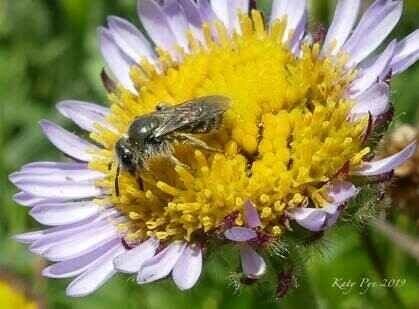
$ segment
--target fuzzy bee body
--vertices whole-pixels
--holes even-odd
[[[147,167],[147,162],[151,159],[157,156],[164,156],[168,158],[176,164],[182,164],[173,154],[173,144],[180,143],[190,144],[209,151],[218,151],[193,135],[196,134],[206,134],[219,129],[225,112],[229,106],[227,97],[217,96],[208,96],[194,99],[175,106],[164,105],[160,104],[154,112],[136,118],[130,126],[126,135],[117,142],[115,147],[115,151],[119,161],[118,172],[120,167],[134,175]],[[115,183],[116,194],[119,194],[118,182],[118,174]]]

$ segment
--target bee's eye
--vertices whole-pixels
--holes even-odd
[[[131,171],[131,170],[135,169],[135,165],[133,152],[127,142],[123,139],[122,139],[117,142],[117,143],[115,147],[118,158],[123,168]]]

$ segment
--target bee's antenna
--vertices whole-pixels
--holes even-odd
[[[118,196],[118,198],[120,194],[119,185],[119,181],[120,169],[120,165],[118,164],[115,177],[115,184],[114,182],[116,196]]]

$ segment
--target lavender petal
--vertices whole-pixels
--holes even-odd
[[[101,246],[105,243],[114,238],[118,236],[118,233],[114,226],[106,225],[100,228],[84,231],[67,237],[54,244],[41,255],[52,261],[61,261],[70,259],[78,257],[83,255],[92,250]]]
[[[257,238],[257,233],[253,230],[248,228],[242,227],[233,227],[227,230],[226,230],[224,234],[226,238],[232,241],[237,242],[246,242],[251,240]]]
[[[324,229],[327,218],[327,214],[323,209],[319,208],[298,208],[288,211],[289,217],[293,219],[301,226],[311,231],[315,231],[316,232],[321,231]]]
[[[66,170],[62,169],[50,168],[26,168],[19,172],[12,173],[9,178],[12,183],[28,181],[34,182],[36,181],[48,183],[63,182],[75,182],[92,181],[96,181],[104,178],[105,176],[103,173],[85,168],[72,170],[68,169]]]
[[[393,29],[401,17],[403,5],[402,1],[390,1],[376,0],[364,14],[354,32],[343,47],[343,50],[350,54],[350,60],[348,64],[351,67],[356,65],[366,58],[369,55],[380,45]]]
[[[83,297],[88,295],[94,292],[109,280],[116,272],[113,266],[113,260],[115,256],[119,255],[125,251],[122,245],[119,245],[96,261],[89,269],[74,280],[70,284],[67,288],[66,294],[71,297]]]
[[[33,206],[47,202],[61,202],[65,200],[63,199],[53,199],[38,197],[32,195],[26,192],[20,192],[16,194],[15,194],[13,198],[15,202],[26,207],[33,207]]]
[[[323,47],[323,54],[328,53],[332,55],[337,54],[345,43],[351,32],[356,22],[359,12],[361,5],[361,0],[339,0],[336,8],[334,17],[331,25],[329,28]]]
[[[418,61],[419,57],[419,30],[412,33],[399,43],[397,46],[394,58],[392,59],[391,68],[393,74],[399,74],[403,72]]]
[[[187,35],[189,30],[189,26],[186,17],[177,0],[166,0],[162,8],[163,13],[166,15],[166,19],[168,22],[175,36],[179,46],[183,48],[185,52],[189,52],[189,44]]]
[[[362,93],[373,85],[378,80],[382,81],[389,72],[391,68],[391,62],[394,55],[397,43],[396,40],[393,40],[384,51],[376,60],[373,64],[365,68],[360,72],[360,76],[353,82],[350,89],[351,93]]]
[[[110,30],[102,27],[98,29],[98,34],[100,42],[100,49],[103,57],[114,78],[126,89],[135,95],[139,95],[135,87],[130,75],[131,69],[135,64],[119,47],[114,38]]]
[[[42,275],[49,278],[69,278],[77,276],[84,272],[89,268],[99,259],[110,251],[114,249],[119,245],[120,247],[121,239],[115,238],[101,246],[83,255],[76,258],[63,261],[52,265],[46,268],[42,271]]]
[[[364,163],[362,167],[358,170],[351,173],[355,175],[366,176],[376,176],[388,173],[404,163],[404,162],[408,160],[415,154],[416,150],[416,142],[413,142],[397,154],[391,156],[377,161],[369,162]]]
[[[244,205],[244,216],[246,224],[249,228],[255,228],[261,226],[261,222],[260,217],[255,206],[251,201],[247,201]]]
[[[359,189],[355,187],[356,186],[351,183],[346,181],[334,181],[330,183],[329,183],[327,187],[327,193],[328,197],[332,199],[331,205],[332,204],[341,205],[358,194],[359,193]],[[327,209],[324,210],[327,212]]]
[[[160,7],[155,1],[151,0],[142,0],[138,2],[138,14],[141,21],[144,27],[149,35],[157,46],[170,53],[170,55],[176,59],[178,59],[179,55],[175,48],[178,44],[176,37],[172,30],[165,14]]]
[[[25,179],[12,182],[20,189],[34,196],[45,198],[62,199],[79,199],[97,197],[101,196],[103,193],[101,189],[96,186],[94,181],[84,181],[76,182],[72,181],[56,182],[47,181],[29,180]]]
[[[179,0],[179,4],[182,8],[185,14],[189,27],[189,28],[192,32],[195,38],[199,40],[202,44],[205,41],[202,29],[203,24],[203,20],[200,13],[198,5],[194,1],[190,0]]]
[[[274,0],[272,5],[271,24],[280,19],[287,18],[287,24],[283,42],[292,42],[295,32],[299,27],[298,27],[304,19],[307,9],[307,4],[306,0]]]
[[[240,249],[241,262],[242,266],[243,272],[248,278],[254,279],[258,279],[264,275],[266,271],[266,264],[263,258],[252,248],[248,245],[243,245]]]
[[[197,282],[200,276],[202,269],[202,251],[200,247],[195,245],[191,245],[186,247],[181,256],[174,267],[172,274],[173,279],[175,283],[180,290],[187,290],[192,288]]]
[[[13,239],[20,243],[29,245],[40,239],[43,235],[43,231],[36,231],[34,232],[30,232],[13,236]]]
[[[36,220],[42,224],[50,226],[57,226],[75,223],[86,219],[98,214],[103,208],[92,202],[69,202],[67,203],[53,203],[40,205],[36,206],[30,211],[30,215]]]
[[[352,99],[357,102],[351,110],[351,114],[356,118],[361,117],[369,113],[375,118],[387,112],[390,108],[390,89],[388,85],[384,82],[375,84],[367,90],[361,94]]]
[[[97,150],[97,147],[91,144],[77,136],[71,133],[57,125],[49,121],[44,120],[39,123],[44,133],[50,141],[53,144],[60,150],[71,157],[81,161],[88,162],[92,160],[91,152]]]
[[[132,61],[137,63],[144,58],[152,63],[156,63],[156,56],[150,43],[138,29],[132,24],[126,20],[115,16],[111,16],[107,18],[108,23],[110,32],[112,35],[114,40],[118,46],[126,55],[130,57]]]
[[[126,273],[135,273],[139,272],[143,264],[148,260],[154,256],[159,245],[160,241],[154,238],[149,238],[149,239],[132,249],[127,251],[114,259],[115,269],[121,272]]]
[[[219,20],[224,24],[227,29],[231,32],[233,28],[230,24],[230,16],[229,1],[223,0],[211,0],[211,6],[212,10],[215,14],[218,19]]]
[[[92,132],[96,130],[96,124],[100,125],[103,127],[108,127],[109,125],[106,121],[106,116],[110,113],[109,109],[103,107],[95,104],[85,102],[77,101],[72,101],[68,100],[57,103],[57,108],[60,113],[67,118],[71,120],[81,128],[89,132]]]
[[[163,278],[169,275],[175,266],[177,262],[181,256],[186,246],[185,242],[174,242],[169,245],[163,250],[152,258],[146,261],[139,272],[137,278],[137,283],[142,284],[149,283]]]
[[[228,4],[229,14],[229,22],[230,28],[234,29],[237,33],[240,33],[241,29],[241,27],[239,18],[239,14],[247,14],[249,11],[249,0],[227,0]]]

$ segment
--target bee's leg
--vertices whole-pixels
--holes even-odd
[[[168,155],[168,157],[172,163],[176,166],[180,166],[186,169],[190,169],[190,167],[182,162],[174,155],[170,152]]]
[[[114,182],[115,192],[116,196],[119,197],[120,195],[119,181],[120,169],[120,165],[118,165],[117,168]]]
[[[171,162],[176,166],[180,166],[186,169],[190,169],[190,167],[179,160],[174,154],[174,149],[172,145],[168,145],[169,147],[170,148],[166,151],[166,155]]]
[[[139,187],[141,191],[144,191],[144,182],[141,176],[142,175],[137,175],[136,180]]]
[[[197,138],[190,134],[181,133],[177,133],[175,137],[181,140],[185,140],[187,141],[194,146],[198,147],[205,150],[212,152],[217,152],[222,153],[222,150],[212,147],[208,145],[203,141]]]

